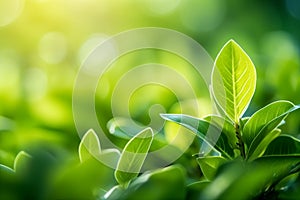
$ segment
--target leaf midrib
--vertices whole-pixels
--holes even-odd
[[[236,115],[236,108],[237,110],[236,103],[236,89],[235,78],[236,80],[235,73],[235,65],[233,51],[233,47],[232,45],[234,44],[231,44],[231,59],[232,71],[231,69],[232,73],[232,84],[233,86],[232,90],[233,88],[232,94],[233,92],[233,100],[234,110],[233,108],[234,112],[234,118],[235,122],[237,122]]]

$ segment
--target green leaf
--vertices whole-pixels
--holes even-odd
[[[266,106],[253,114],[244,126],[242,138],[248,147],[248,158],[253,153],[261,141],[273,130],[281,124],[283,120],[287,117],[288,114],[294,111],[300,107],[295,105],[288,101],[276,101]]]
[[[145,129],[146,127],[138,122],[133,120],[129,118],[121,117],[115,117],[117,118],[113,118],[107,123],[107,127],[110,133],[111,134],[119,138],[124,139],[125,139],[127,143],[129,140],[141,131]],[[157,133],[154,137],[151,147],[151,151],[152,149],[154,151],[163,147],[167,144],[166,140],[163,134]],[[153,132],[157,132],[157,131],[152,128]]]
[[[266,190],[271,189],[274,184],[276,184],[285,177],[291,174],[295,173],[299,171],[300,160],[300,156],[270,156],[266,157],[261,157],[256,160],[252,162],[246,162],[235,160],[234,162],[222,165],[215,178],[204,190],[201,195],[201,199],[253,199],[263,194]]]
[[[217,115],[209,115],[205,117],[204,120],[206,120],[211,123],[217,126],[218,127],[222,127],[222,134],[223,132],[226,136],[228,140],[230,147],[233,149],[237,147],[236,144],[238,142],[237,138],[235,134],[235,129],[232,123],[226,119],[223,118]]]
[[[115,199],[120,199],[120,198],[124,192],[124,188],[119,185],[117,185],[113,187],[107,192],[105,194],[103,197],[103,199],[108,199],[108,200],[112,199],[117,200]]]
[[[29,161],[31,158],[31,156],[27,153],[23,151],[20,151],[17,155],[14,161],[14,170],[15,172],[24,171],[24,169],[28,167],[27,165]]]
[[[93,131],[95,130],[89,129],[83,137],[80,143],[79,148],[79,157],[81,162],[83,162],[87,160],[92,156],[96,157],[97,156],[100,154],[101,150],[100,143],[97,134]]]
[[[254,66],[251,60],[241,47],[240,47],[235,41],[231,40],[226,43],[218,55],[215,62],[212,74],[212,88],[213,94],[218,104],[229,118],[234,122],[237,123],[239,122],[239,118],[243,115],[247,108],[255,91],[256,83],[256,71]]]
[[[209,157],[207,156],[205,157],[201,157],[197,158],[197,161],[200,167],[203,174],[207,180],[213,180],[217,170],[219,166],[225,163],[226,161],[226,159],[222,157],[217,156],[213,156]]]
[[[269,144],[276,138],[280,135],[281,131],[280,129],[274,129],[274,130],[268,133],[259,144],[254,150],[254,152],[249,156],[248,160],[251,161],[263,155]]]
[[[206,181],[200,181],[194,182],[188,185],[187,186],[187,194],[185,199],[200,199],[201,192],[210,184],[210,181],[204,180]]]
[[[244,117],[240,119],[240,128],[242,131],[245,125],[249,119],[251,117]]]
[[[142,130],[146,128],[134,121],[133,123],[132,119],[121,117],[115,117],[117,118],[113,118],[107,123],[107,127],[109,131],[111,134],[124,139],[130,139],[133,137]]]
[[[137,176],[140,171],[151,145],[154,136],[153,132],[151,128],[147,128],[142,131],[133,137],[126,145],[122,153],[118,163],[117,168],[115,172],[115,177],[118,183],[126,187],[127,187],[130,181]]]
[[[105,161],[104,163],[109,165],[111,167],[116,168],[121,155],[120,151],[117,149],[111,148],[113,149],[106,149],[102,150],[100,154],[95,157],[100,161]]]
[[[281,135],[272,141],[268,146],[266,150],[264,155],[281,155],[296,154],[300,154],[300,140],[292,136],[288,135]]]
[[[159,199],[163,200],[168,199],[185,199],[185,170],[179,166],[173,165],[168,167],[167,167],[143,174],[137,178],[133,181],[131,183],[127,189],[122,191],[113,191],[110,195],[108,199],[139,200],[141,199],[146,200],[154,200]]]
[[[230,146],[227,138],[225,134],[222,133],[221,129],[205,120],[182,114],[161,114],[162,118],[169,121],[174,122],[181,125],[195,133],[199,138],[207,144],[210,145],[211,149],[215,149],[220,152],[223,156],[230,158],[234,156],[234,154],[233,150]],[[206,153],[210,153],[208,152],[203,152]]]
[[[0,164],[0,174],[3,173],[13,174],[14,172],[14,170],[7,166]]]

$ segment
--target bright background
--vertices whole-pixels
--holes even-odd
[[[282,99],[290,100],[296,104],[300,104],[300,48],[300,1],[294,0],[263,1],[255,0],[250,2],[234,0],[138,0],[131,1],[87,0],[67,0],[63,1],[55,0],[0,0],[0,163],[12,167],[14,158],[19,151],[29,149],[35,146],[52,145],[68,155],[77,156],[77,150],[80,140],[75,128],[72,113],[72,93],[74,81],[81,64],[88,54],[97,44],[110,36],[130,29],[144,27],[162,27],[176,30],[185,34],[198,41],[209,53],[214,59],[222,46],[231,38],[237,41],[245,50],[252,59],[257,69],[258,83],[256,92],[249,109],[248,114],[272,101]],[[130,110],[133,118],[141,123],[147,124],[149,120],[148,115],[148,109],[154,104],[160,103],[165,106],[167,112],[176,110],[174,106],[176,100],[170,91],[154,87],[144,88],[133,95],[130,105]],[[134,54],[116,64],[120,66],[125,64],[129,67],[142,63],[153,62],[164,63],[183,70],[189,67],[187,63],[171,55],[167,55],[162,52],[153,52],[149,50]],[[104,111],[98,114],[103,127],[112,118],[109,95],[112,87],[122,74],[117,70],[112,70],[107,76],[106,82],[108,86],[105,91],[97,91],[96,107]],[[293,134],[300,134],[299,112],[288,119],[283,131]],[[187,70],[184,74],[193,81],[194,86],[201,83],[193,80],[193,71]],[[207,98],[207,94],[203,96],[199,93],[199,98]]]

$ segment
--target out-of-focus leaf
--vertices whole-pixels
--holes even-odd
[[[80,143],[79,148],[79,157],[81,162],[83,162],[93,156],[95,157],[99,155],[101,151],[100,143],[97,134],[93,131],[95,130],[89,129],[83,137]]]
[[[224,156],[229,158],[233,156],[234,156],[234,154],[233,150],[230,146],[226,135],[222,133],[221,129],[205,120],[196,118],[191,116],[180,114],[161,114],[162,117],[167,120],[170,121],[174,122],[181,125],[195,133],[199,138],[207,143],[207,144],[211,146],[211,149],[215,149],[219,151]]]
[[[111,167],[107,166],[98,160],[94,157],[90,157],[89,159],[85,160],[85,162],[78,164],[78,162],[72,163],[67,163],[61,166],[59,171],[56,172],[54,177],[52,177],[53,181],[51,189],[52,189],[49,195],[49,199],[95,199],[95,195],[94,191],[104,190],[108,191],[112,187],[117,184],[114,178],[114,171]],[[98,191],[96,195],[100,195]],[[105,149],[102,153],[106,151]]]
[[[262,140],[273,130],[280,125],[281,121],[290,113],[294,111],[300,107],[295,105],[288,101],[276,101],[266,106],[255,113],[253,115],[248,121],[245,125],[243,130],[243,134],[242,136],[244,141],[248,147],[248,159],[252,155],[255,150]]]
[[[107,123],[107,127],[110,133],[115,136],[123,139],[127,140],[127,142],[138,133],[147,127],[131,119],[123,117],[115,117],[117,118],[113,118]],[[161,148],[166,145],[167,145],[167,143],[163,134],[155,134],[151,147],[151,150],[155,151],[156,150]],[[152,131],[156,133],[155,129]]]
[[[219,166],[225,163],[226,161],[226,159],[220,156],[212,156],[208,157],[201,157],[197,158],[197,161],[200,167],[203,174],[207,180],[213,180],[214,177]]]
[[[300,163],[300,156],[267,156],[265,157],[261,157],[252,162],[236,161],[223,165],[217,173],[216,177],[204,190],[201,195],[202,199],[248,199],[252,199],[255,197],[262,196],[268,189],[272,190],[272,186],[277,183],[285,177],[291,174],[299,171]]]
[[[292,136],[288,135],[281,135],[272,141],[268,146],[266,150],[264,155],[281,155],[296,154],[300,154],[300,140]]]
[[[137,122],[133,122],[132,119],[125,118],[121,117],[111,119],[107,124],[107,127],[109,131],[111,134],[121,138],[127,139],[131,139],[133,137],[138,133],[144,129],[145,129],[145,127],[141,125],[137,124]]]
[[[14,161],[14,171],[17,172],[24,170],[24,169],[29,166],[27,166],[28,163],[31,158],[31,156],[25,152],[24,151],[20,151],[17,155]]]
[[[300,185],[300,173],[298,173],[296,180],[292,181],[289,182],[285,187],[280,190],[278,195],[279,199],[286,200],[298,200],[300,195],[300,189],[299,191]]]
[[[124,188],[122,186],[118,185],[117,185],[113,187],[108,191],[104,194],[103,199],[115,200],[120,199],[122,195],[124,192]]]
[[[175,165],[147,173],[140,176],[132,182],[128,188],[124,192],[115,191],[114,190],[115,194],[111,193],[112,198],[107,199],[130,200],[138,200],[142,198],[146,200],[161,199],[184,199],[185,195],[185,171],[180,167]]]
[[[248,159],[250,161],[254,160],[255,159],[260,156],[262,156],[265,151],[270,143],[276,138],[280,135],[281,131],[280,129],[274,129],[274,130],[268,133],[259,144],[251,155]]]
[[[11,119],[1,116],[0,117],[0,132],[3,131],[5,131],[13,129],[15,125],[13,121]]]
[[[147,128],[142,131],[136,135],[128,142],[124,148],[118,163],[117,168],[115,172],[115,177],[118,183],[126,187],[130,181],[138,175],[146,157],[151,145],[154,136],[153,132],[151,128]]]
[[[0,164],[0,172],[2,173],[6,173],[13,174],[14,172],[14,170],[4,165]]]
[[[254,93],[256,85],[256,71],[254,65],[251,60],[241,47],[234,41],[230,39],[224,46],[221,50],[216,59],[213,70],[212,75],[212,90],[216,100],[219,105],[232,122],[238,123],[240,118],[244,113],[247,108]]]
[[[186,199],[191,200],[196,199],[200,199],[201,193],[210,183],[209,181],[199,181],[188,185],[187,188],[187,192]]]
[[[12,169],[4,165],[0,164],[0,199],[17,199],[16,188],[17,179],[16,175]]]

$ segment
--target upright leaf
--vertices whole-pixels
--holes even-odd
[[[261,109],[255,113],[253,115],[247,122],[244,127],[242,136],[245,143],[247,144],[249,157],[253,153],[256,148],[267,135],[273,130],[280,125],[287,115],[300,107],[295,105],[288,101],[284,101],[280,100],[282,101],[277,101],[270,104]]]
[[[137,176],[141,169],[151,145],[154,136],[153,132],[151,128],[147,128],[142,131],[133,137],[126,145],[122,153],[118,163],[117,168],[115,172],[115,177],[118,183],[126,187],[131,180]]]
[[[228,41],[218,55],[216,59],[212,74],[212,86],[213,94],[218,104],[222,109],[225,113],[233,122],[238,123],[240,118],[243,114],[247,108],[254,93],[256,85],[256,71],[254,66],[251,60],[248,56],[238,44],[232,40]]]
[[[214,148],[220,152],[224,156],[230,158],[234,156],[234,154],[233,150],[230,146],[230,144],[226,135],[226,134],[222,133],[222,128],[221,128],[216,125],[214,125],[209,122],[205,120],[196,118],[191,116],[180,114],[161,114],[162,117],[167,120],[170,121],[174,122],[181,125],[195,133],[201,140],[205,142],[213,148]],[[209,152],[205,152],[203,153],[207,153]]]
[[[100,143],[97,135],[94,131],[94,130],[91,129],[87,131],[87,132],[83,137],[80,143],[79,148],[79,157],[81,162],[83,162],[93,156],[95,157],[99,155],[101,151]]]

